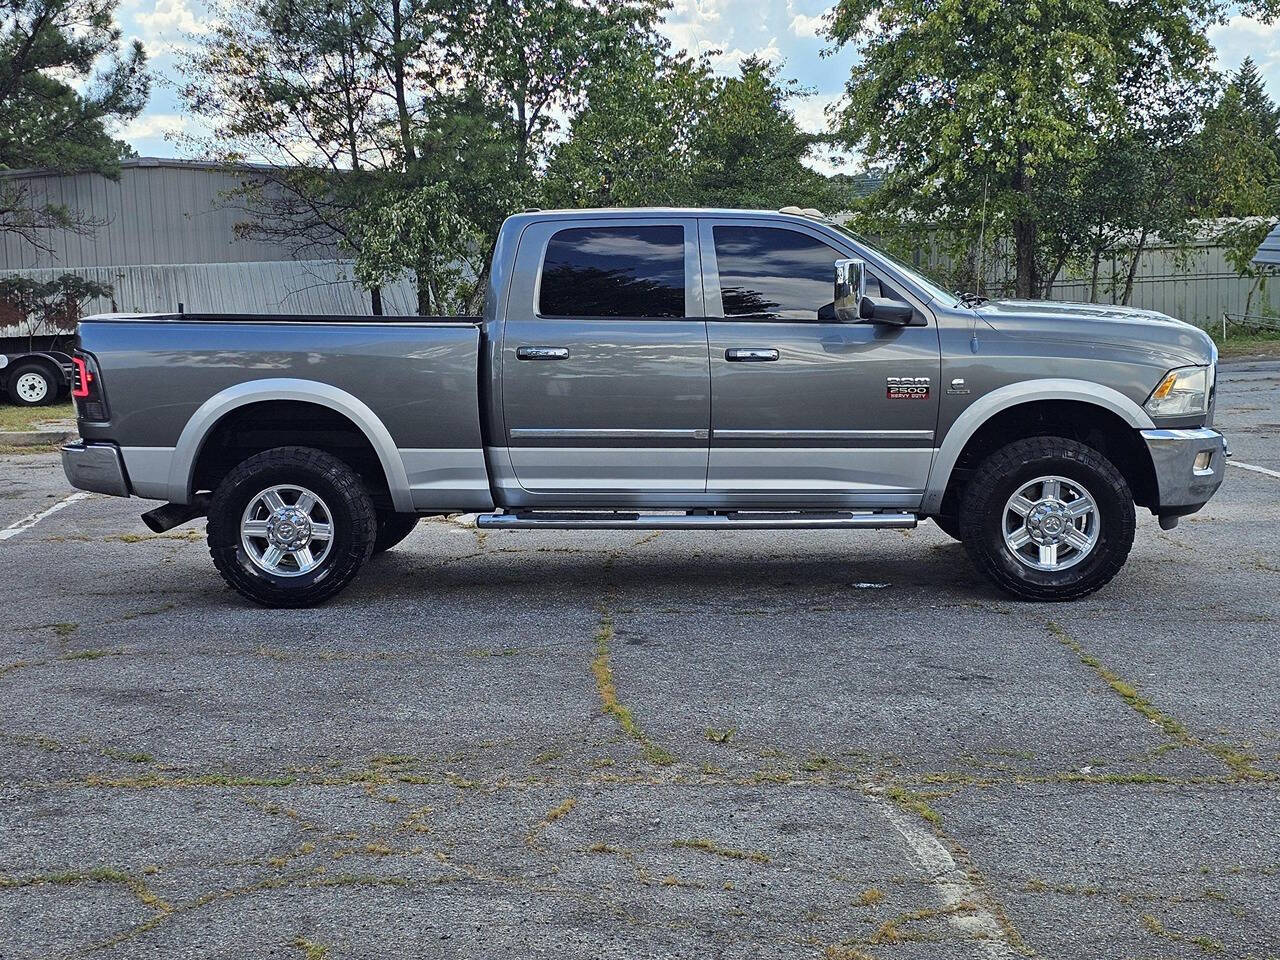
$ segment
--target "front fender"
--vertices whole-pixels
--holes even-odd
[[[996,414],[1022,404],[1047,400],[1064,400],[1088,403],[1114,413],[1135,429],[1151,429],[1155,425],[1143,408],[1116,390],[1094,382],[1062,378],[1045,378],[1010,384],[988,393],[972,403],[950,428],[932,463],[920,512],[927,515],[938,513],[955,465],[968,442],[983,424]]]

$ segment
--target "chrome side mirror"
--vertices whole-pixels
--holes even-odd
[[[860,306],[865,295],[865,262],[858,259],[842,259],[835,261],[834,296],[834,310],[838,321],[844,323],[860,323]]]

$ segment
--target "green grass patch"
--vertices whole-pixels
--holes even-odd
[[[749,861],[763,864],[771,862],[771,858],[767,853],[757,850],[745,850],[723,846],[711,840],[703,838],[679,840],[673,841],[673,847],[681,849],[692,849],[728,859]]]
[[[648,762],[657,766],[672,766],[676,761],[675,756],[649,739],[637,723],[630,708],[619,701],[610,662],[610,645],[614,638],[614,627],[611,615],[604,612],[597,632],[595,655],[592,662],[592,671],[604,712],[614,717],[623,731],[640,745],[643,755]]]
[[[36,407],[18,406],[6,402],[0,404],[0,432],[38,430],[42,422],[46,421],[75,418],[74,407],[70,402]]]

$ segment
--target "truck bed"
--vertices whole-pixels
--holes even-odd
[[[229,411],[252,403],[289,402],[320,404],[342,413],[363,429],[380,453],[403,463],[408,490],[397,497],[397,508],[434,506],[433,488],[457,502],[450,475],[463,487],[483,490],[482,502],[489,502],[480,427],[479,330],[477,317],[411,317],[379,318],[356,316],[273,317],[246,315],[186,314],[134,316],[105,315],[86,319],[80,323],[80,347],[96,359],[108,399],[110,419],[102,423],[80,423],[84,439],[110,441],[120,447],[135,494],[185,503],[191,492],[177,484],[197,454],[204,435]]]

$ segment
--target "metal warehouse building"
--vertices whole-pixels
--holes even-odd
[[[47,236],[51,251],[41,251],[12,234],[0,234],[0,277],[20,275],[43,282],[69,272],[113,287],[113,297],[87,303],[86,312],[176,312],[180,305],[187,311],[287,314],[372,314],[371,296],[354,279],[351,262],[334,249],[328,258],[297,260],[286,245],[236,236],[235,225],[247,217],[227,196],[244,181],[244,174],[213,164],[178,160],[143,158],[124,161],[118,181],[93,174],[63,175],[46,171],[8,171],[0,174],[21,184],[31,205],[61,204],[100,224],[89,234],[62,229]],[[416,298],[408,282],[383,287],[383,307],[386,314],[416,313]]]

